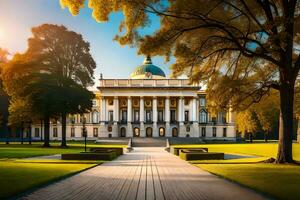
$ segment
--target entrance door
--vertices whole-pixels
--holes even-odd
[[[172,137],[178,137],[178,129],[177,128],[173,128],[172,131]]]
[[[146,136],[148,137],[152,137],[152,129],[153,128],[149,127],[146,129]]]
[[[122,127],[120,131],[121,135],[120,133],[121,137],[126,137],[126,131],[125,127]]]
[[[140,129],[137,127],[135,127],[134,130],[134,137],[139,137],[140,135]]]

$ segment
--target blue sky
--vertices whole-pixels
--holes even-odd
[[[90,42],[91,48],[91,52],[97,64],[97,68],[95,71],[95,78],[98,79],[100,73],[103,73],[104,78],[128,78],[130,74],[135,68],[143,62],[144,58],[143,56],[138,56],[135,48],[131,48],[127,46],[120,46],[117,42],[113,41],[114,36],[118,33],[118,27],[119,23],[122,19],[122,13],[113,14],[108,23],[98,23],[92,18],[90,8],[84,8],[77,17],[72,16],[67,9],[62,9],[59,3],[59,0],[0,0],[0,47],[7,49],[12,53],[23,52],[27,47],[27,38],[31,35],[30,28],[45,23],[61,24],[83,35],[84,39]],[[168,76],[170,73],[169,67],[171,63],[165,63],[163,57],[154,57],[152,59],[154,64],[161,67]],[[142,33],[152,33],[159,25],[159,19],[153,16],[151,25],[145,29]]]

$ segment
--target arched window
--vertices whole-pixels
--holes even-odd
[[[178,137],[178,129],[177,128],[173,128],[172,131],[172,137]]]
[[[164,137],[165,135],[165,128],[161,127],[159,129],[159,135],[160,137]]]
[[[207,123],[207,112],[205,110],[201,110],[200,113],[200,118],[199,116],[200,122],[201,123]]]
[[[140,129],[137,127],[135,127],[134,130],[134,137],[139,137],[140,135]]]
[[[148,137],[152,137],[152,129],[153,128],[149,127],[147,128],[146,129],[146,136]]]
[[[93,111],[92,116],[92,122],[95,123],[99,123],[99,113],[97,111]]]

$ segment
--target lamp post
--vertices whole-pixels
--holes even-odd
[[[83,112],[81,110],[81,105],[78,105],[78,108],[81,112],[82,126],[82,133],[84,137],[85,147],[85,153],[87,150],[87,132],[85,124],[86,124],[86,118],[84,116]]]

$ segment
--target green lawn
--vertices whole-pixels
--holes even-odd
[[[263,164],[196,164],[201,168],[215,174],[249,187],[253,189],[261,192],[276,198],[276,199],[289,200],[300,200],[299,182],[300,184],[300,166],[292,165]]]
[[[20,145],[22,144],[13,143],[8,145],[4,144],[0,144],[0,160],[3,159],[23,158],[39,156],[50,155],[66,153],[75,153],[79,152],[84,151],[84,147],[83,143],[70,143],[67,148],[60,148],[58,143],[51,143],[52,147],[48,148],[44,148],[41,143],[35,143],[31,145],[26,144]],[[113,147],[126,147],[126,145],[103,145],[95,144],[91,143],[93,144],[88,144],[88,147],[108,147],[106,148]]]
[[[41,163],[41,161],[38,163],[26,163],[10,161],[0,161],[0,195],[0,199],[11,197],[26,191],[27,190],[58,179],[71,174],[78,172],[96,165],[95,163],[70,163],[66,162],[56,163]]]
[[[175,147],[207,147],[209,152],[220,152],[236,154],[243,154],[260,156],[267,157],[272,157],[276,158],[277,151],[278,145],[275,143],[254,143],[252,144],[248,143],[246,144],[214,144],[194,145],[172,145]],[[293,156],[295,160],[300,161],[300,144],[293,143]]]
[[[282,199],[286,200],[291,199],[300,199],[300,192],[299,188],[300,180],[300,166],[296,165],[287,165],[289,164],[282,165],[274,164],[256,163],[271,157],[276,158],[278,144],[274,143],[269,143],[265,144],[261,143],[256,143],[252,144],[246,143],[248,144],[217,144],[195,145],[175,145],[173,146],[190,147],[207,147],[210,152],[221,152],[235,154],[244,154],[262,156],[257,158],[245,158],[229,160],[199,161],[192,162],[197,166],[205,170],[225,178],[236,182],[268,195],[277,199]],[[300,144],[295,143],[293,146],[293,155],[295,160],[300,161]]]
[[[55,159],[47,160],[35,159],[33,158],[24,160],[20,158],[25,158],[48,155],[52,155],[56,154],[80,152],[84,151],[84,146],[82,142],[70,142],[67,148],[60,148],[59,143],[55,142],[51,143],[52,147],[48,148],[41,147],[42,143],[35,142],[31,145],[25,144],[12,143],[8,145],[4,144],[0,144],[0,199],[14,196],[33,188],[75,173],[94,166],[103,162],[104,161],[66,161]],[[102,145],[90,143],[89,142],[88,147],[126,147],[126,145]]]

